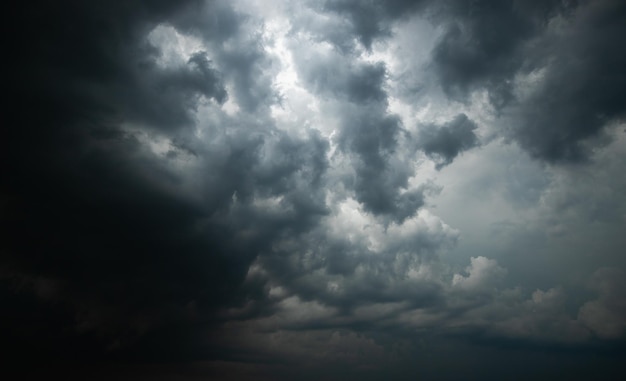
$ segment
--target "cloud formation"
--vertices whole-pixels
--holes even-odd
[[[461,152],[472,148],[478,145],[478,139],[474,132],[478,128],[475,123],[468,119],[465,114],[459,114],[452,120],[442,126],[436,126],[432,125],[422,128],[417,139],[417,145],[429,156],[438,159],[437,168],[440,169],[446,165],[450,164]]]
[[[29,3],[16,7],[20,39],[10,40],[7,127],[2,131],[0,197],[0,280],[2,347],[13,364],[29,363],[45,372],[81,365],[74,377],[139,378],[293,379],[416,379],[571,377],[618,369],[625,350],[626,318],[623,254],[626,201],[621,173],[626,162],[624,126],[624,53],[618,48],[626,14],[620,1],[543,2],[319,1],[279,1],[270,9],[261,1],[134,1],[115,4],[104,2]],[[520,364],[520,353],[534,361]]]

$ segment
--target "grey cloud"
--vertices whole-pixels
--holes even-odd
[[[557,3],[544,1],[542,6],[534,3],[520,4],[514,1],[493,2],[489,1],[478,1],[474,2],[449,2],[439,6],[436,19],[448,24],[447,30],[433,51],[433,68],[439,75],[443,88],[448,94],[461,100],[475,87],[487,87],[493,91],[492,98],[499,106],[511,99],[509,78],[525,63],[520,53],[521,46],[537,34]]]
[[[455,325],[462,321],[465,328],[457,330],[456,334],[474,336],[477,341],[493,345],[502,345],[553,348],[584,348],[590,344],[590,338],[589,331],[573,317],[566,307],[567,296],[561,288],[553,288],[545,291],[536,289],[529,297],[519,289],[508,289],[498,290],[492,294],[491,298],[472,305],[457,316],[450,316],[446,324]]]
[[[361,115],[352,115],[352,119],[346,120],[339,141],[346,152],[355,155],[355,177],[352,184],[358,200],[362,202],[367,210],[377,215],[389,215],[395,220],[400,222],[412,215],[424,204],[424,196],[420,191],[416,190],[401,194],[399,190],[408,188],[408,179],[412,172],[411,164],[394,157],[399,149],[398,143],[401,127],[397,118],[392,115],[381,117],[370,111],[363,110]]]
[[[435,278],[413,282],[403,277],[396,269],[411,267],[396,263],[401,257],[395,247],[389,245],[392,267],[386,267],[385,262],[376,260],[368,264],[373,255],[362,256],[360,269],[367,268],[367,281],[358,273],[345,274],[343,279],[332,277],[309,278],[310,287],[322,286],[316,290],[303,288],[303,279],[294,283],[285,283],[290,291],[321,302],[319,312],[324,311],[324,317],[305,319],[284,316],[280,321],[274,321],[276,329],[303,331],[314,328],[351,327],[355,329],[392,332],[388,327],[397,327],[394,335],[413,334],[425,329],[454,337],[473,337],[484,345],[510,345],[518,347],[584,350],[596,347],[619,351],[619,340],[624,334],[623,305],[624,297],[619,290],[624,279],[621,270],[600,268],[591,278],[591,286],[598,291],[600,298],[584,303],[576,316],[567,305],[570,298],[561,287],[527,293],[520,288],[501,288],[503,278],[508,272],[494,260],[483,257],[472,258],[465,275],[455,274],[449,287],[440,282],[443,273],[436,273]],[[616,345],[592,341],[591,332],[603,339],[613,339]],[[337,288],[324,290],[325,283],[331,279],[338,284]]]
[[[407,366],[404,357],[421,359],[422,350],[437,348],[450,340],[454,346],[472,344],[468,353],[486,350],[502,356],[517,356],[521,353],[549,353],[549,367],[560,367],[559,375],[571,366],[552,362],[576,356],[581,370],[593,373],[596,362],[608,361],[606,366],[613,367],[623,351],[620,347],[590,342],[590,332],[566,306],[567,296],[561,287],[527,293],[518,288],[501,290],[497,285],[504,271],[494,260],[478,257],[472,259],[467,276],[461,276],[468,284],[463,286],[458,282],[450,288],[440,286],[430,294],[434,299],[419,299],[428,288],[428,282],[413,288],[407,283],[401,288],[408,293],[402,295],[399,303],[387,298],[373,299],[369,303],[352,305],[345,314],[330,298],[321,303],[291,297],[283,300],[274,314],[246,323],[257,327],[256,334],[248,341],[256,343],[271,340],[273,347],[293,351],[302,350],[301,342],[307,342],[313,332],[341,335],[357,332],[378,345],[378,357],[385,355],[400,356],[398,366]],[[360,300],[364,295],[386,294],[375,290],[382,285],[393,285],[388,280],[380,283],[373,272],[374,279],[363,295],[353,294],[352,299]],[[618,289],[614,276],[608,276],[609,280],[603,282],[603,298]],[[327,349],[339,345],[339,340],[316,337]],[[521,367],[531,374],[547,374],[544,365],[529,370],[527,364]],[[615,271],[600,270],[597,274],[595,282],[611,273],[615,275]],[[594,357],[597,350],[609,352],[608,357]],[[465,287],[461,294],[455,287]],[[436,370],[438,377],[446,373]],[[402,347],[393,346],[400,342],[404,342]],[[286,338],[300,337],[295,341]],[[388,269],[380,274],[390,274]],[[519,375],[520,370],[514,370],[515,375]],[[324,292],[318,291],[316,295],[321,296]],[[235,329],[228,336],[239,331]],[[319,352],[314,350],[309,356]],[[491,375],[489,370],[484,377]],[[447,348],[444,353],[451,354]],[[436,355],[431,361],[439,359]],[[607,321],[600,317],[598,321]]]
[[[311,85],[315,91],[325,95],[326,94],[336,97],[340,100],[345,99],[355,103],[382,102],[386,101],[386,94],[382,87],[384,82],[386,70],[383,63],[371,64],[354,64],[340,57],[331,57],[329,59],[317,62],[307,63],[303,70],[304,77]]]
[[[512,108],[511,113],[515,119],[512,123],[512,134],[522,147],[534,157],[553,163],[586,161],[595,147],[602,146],[606,141],[603,137],[607,125],[623,119],[626,111],[625,97],[626,87],[622,72],[626,61],[626,56],[621,49],[615,49],[611,44],[615,37],[626,32],[623,21],[626,16],[626,8],[622,2],[603,1],[595,3],[583,3],[566,21],[566,30],[563,34],[547,35],[544,41],[548,56],[543,67],[544,75],[534,92]]]
[[[49,96],[53,101],[48,112],[72,114],[73,106],[85,110],[86,118],[95,123],[115,123],[122,119],[138,122],[165,129],[174,129],[191,123],[190,113],[201,95],[221,102],[225,100],[226,94],[217,72],[204,61],[191,57],[189,65],[178,68],[163,69],[154,64],[159,52],[145,40],[145,34],[177,8],[166,2],[154,3],[149,6],[136,2],[126,8],[115,6],[99,9],[99,5],[88,6],[84,4],[72,3],[65,8],[53,9],[46,5],[37,6],[18,12],[17,17],[23,17],[33,29],[26,28],[24,38],[32,42],[27,52],[20,43],[16,48],[16,57],[13,64],[26,74],[25,78],[11,80],[10,84],[23,105]],[[66,26],[56,25],[65,23],[54,21],[66,16],[65,12],[84,15]],[[29,35],[48,23],[52,24],[45,39]],[[36,88],[36,92],[21,94],[24,84]]]
[[[470,149],[479,145],[478,139],[474,132],[479,127],[464,114],[459,114],[452,120],[440,126],[432,125],[421,127],[416,142],[417,146],[429,156],[437,161],[436,169],[440,169],[449,164],[462,152]]]
[[[466,268],[467,276],[464,276],[460,274],[455,274],[452,280],[453,286],[468,290],[474,290],[492,286],[493,281],[497,280],[506,274],[506,270],[499,266],[495,260],[490,259],[483,257],[472,257],[470,265]]]
[[[413,170],[412,163],[404,161],[400,157],[404,149],[399,141],[404,138],[403,129],[400,118],[387,110],[387,94],[385,90],[385,66],[381,63],[374,64],[361,62],[353,63],[352,56],[333,52],[323,56],[304,56],[296,58],[297,68],[312,91],[324,97],[329,97],[342,106],[333,108],[340,119],[342,126],[337,138],[338,146],[351,162],[354,169],[353,175],[348,175],[343,180],[347,187],[353,189],[357,198],[369,212],[387,217],[400,222],[413,215],[424,203],[424,196],[421,190],[411,190],[402,194],[400,190],[408,188],[408,180]]]
[[[442,26],[445,31],[432,52],[431,70],[436,74],[444,91],[451,99],[466,102],[473,91],[487,90],[490,101],[500,115],[506,116],[501,121],[503,134],[517,142],[533,157],[552,163],[586,160],[592,148],[603,145],[603,134],[607,125],[623,118],[625,108],[623,102],[624,84],[620,74],[625,61],[620,49],[613,49],[611,43],[615,37],[622,34],[623,5],[619,1],[607,0],[599,2],[533,2],[523,3],[512,1],[495,2],[481,1],[468,3],[460,2],[427,3],[412,2],[384,3],[330,2],[325,5],[328,12],[335,12],[348,18],[361,42],[369,48],[375,39],[389,34],[389,26],[411,12],[421,9],[435,25]],[[543,71],[542,78],[531,95],[521,96],[519,78]]]
[[[135,1],[124,5],[74,2],[52,6],[44,2],[23,7],[14,16],[24,24],[24,36],[31,41],[27,50],[24,45],[16,46],[14,65],[20,74],[8,83],[14,97],[8,119],[12,127],[2,138],[2,203],[2,271],[3,291],[13,311],[2,318],[13,333],[1,345],[17,360],[40,362],[139,360],[177,361],[209,356],[214,350],[210,341],[196,339],[200,333],[216,324],[216,311],[223,306],[245,302],[247,290],[240,289],[252,260],[280,235],[304,231],[326,213],[323,194],[311,190],[321,187],[328,145],[321,137],[310,133],[304,140],[276,130],[263,109],[253,117],[246,114],[271,104],[271,83],[264,76],[267,63],[262,49],[241,25],[244,17],[221,4],[219,10],[233,19],[212,34],[198,32],[204,24],[203,13],[190,14],[192,3]],[[161,24],[172,25],[180,32],[201,36],[207,49],[193,54],[178,66],[162,66],[159,48],[148,43],[148,33]],[[46,279],[59,286],[53,292],[36,285],[17,293],[6,279]],[[236,117],[228,117],[219,106],[233,96],[244,112]],[[52,318],[46,328],[28,319],[39,312]],[[278,208],[262,206],[271,197],[281,197]],[[224,39],[235,41],[233,51],[221,47]],[[162,154],[151,149],[151,144],[167,147]],[[226,94],[226,83],[233,84],[233,94]],[[207,122],[203,113],[213,113]]]
[[[266,60],[260,46],[254,42],[237,44],[238,48],[223,55],[221,62],[223,66],[229,68],[228,74],[233,81],[235,86],[234,90],[240,104],[246,112],[254,112],[259,108],[263,106],[267,107],[271,104],[278,100],[278,95],[271,87],[271,80],[264,71],[271,63]]]
[[[433,3],[403,2],[388,4],[365,4],[349,2],[328,2],[326,9],[348,18],[361,42],[369,48],[375,38],[389,35],[389,26],[406,14],[422,9],[436,25],[444,26],[445,32],[432,51],[431,69],[437,76],[444,91],[451,99],[467,102],[472,92],[486,89],[491,102],[499,114],[505,116],[502,120],[503,134],[514,139],[533,157],[552,163],[586,160],[591,149],[603,144],[602,136],[606,125],[623,117],[624,84],[619,75],[624,59],[621,50],[607,46],[614,36],[621,35],[623,8],[620,2],[608,0],[596,3],[578,2],[565,3],[553,1],[521,3],[512,1],[496,2],[481,1],[468,3],[456,2]],[[518,79],[541,70],[545,71],[534,93],[529,96],[520,96]]]
[[[602,350],[618,354],[623,351],[623,346],[618,339],[623,338],[623,306],[624,296],[613,292],[609,298],[605,289],[600,299],[588,302],[581,306],[576,316],[567,305],[570,296],[561,287],[545,290],[536,290],[527,298],[519,288],[497,290],[489,301],[484,300],[480,303],[467,306],[459,316],[452,315],[440,323],[454,326],[463,321],[464,329],[457,330],[456,334],[474,336],[477,340],[486,344],[525,347],[551,348],[556,351],[563,350],[591,351]],[[604,283],[615,285],[615,277],[611,277]],[[596,271],[596,274],[612,272],[616,269]],[[602,340],[594,340],[594,335]]]
[[[192,1],[178,8],[177,12],[170,14],[169,22],[177,28],[185,33],[202,36],[205,41],[228,41],[232,39],[237,39],[243,25],[248,17],[235,11],[227,2],[221,1]]]
[[[201,1],[191,3],[171,16],[169,23],[182,32],[199,37],[219,54],[214,58],[224,76],[232,82],[234,95],[237,99],[237,104],[247,112],[257,112],[257,109],[267,107],[278,99],[276,91],[272,88],[271,79],[267,71],[273,63],[265,56],[261,42],[256,34],[261,25],[255,25],[249,16],[235,10],[228,2],[220,1]]]
[[[624,6],[618,1],[529,4],[510,2],[490,2],[456,3],[440,12],[438,17],[451,25],[433,51],[433,69],[439,76],[443,89],[454,99],[465,101],[473,90],[487,89],[492,104],[505,117],[502,121],[504,133],[515,140],[533,157],[552,163],[586,161],[592,148],[603,144],[601,139],[606,125],[623,117],[626,107],[622,101],[625,86],[620,74],[625,61],[621,49],[615,49],[610,45],[616,36],[623,34]],[[543,72],[529,95],[520,94],[520,86],[518,78]]]
[[[265,275],[253,275],[264,278],[266,284],[283,287],[287,296],[295,295],[306,301],[314,301],[334,310],[334,314],[314,323],[321,326],[331,327],[335,324],[348,325],[362,318],[353,314],[357,308],[365,308],[373,303],[402,303],[403,308],[416,307],[424,308],[443,304],[445,286],[440,281],[438,254],[454,245],[458,235],[439,221],[431,221],[427,224],[422,218],[414,217],[401,223],[386,224],[367,213],[345,210],[351,206],[347,205],[333,211],[322,219],[319,225],[297,239],[285,238],[277,241],[273,250],[260,256],[257,263]],[[355,227],[342,232],[335,229],[357,217],[365,219]],[[373,325],[376,321],[360,321],[360,325]],[[300,321],[298,329],[306,329],[310,326]]]
[[[626,332],[626,295],[624,291],[626,288],[626,277],[621,269],[611,268],[604,268],[598,270],[593,274],[590,285],[599,295],[598,299],[586,303],[579,309],[578,319],[591,329],[598,337],[608,339],[617,339],[623,337]]]
[[[196,70],[200,72],[201,76],[200,78],[185,78],[190,84],[194,84],[200,86],[199,92],[201,92],[205,97],[209,98],[214,97],[219,103],[223,103],[226,99],[227,94],[226,93],[222,86],[216,88],[215,84],[218,80],[218,78],[213,78],[217,75],[211,67],[211,62],[208,58],[206,52],[200,51],[192,54],[188,61],[189,64],[193,64]]]
[[[60,370],[97,362],[149,369],[143,376],[216,378],[319,379],[458,379],[461,372],[469,378],[521,378],[592,376],[599,363],[616,370],[624,353],[624,261],[621,255],[623,138],[603,127],[623,117],[620,73],[624,56],[611,39],[622,31],[623,5],[606,0],[593,3],[509,2],[314,1],[292,21],[295,1],[253,14],[262,2],[192,1],[135,1],[123,5],[101,2],[27,5],[14,14],[31,44],[11,43],[16,53],[10,64],[8,127],[2,134],[0,194],[0,295],[3,305],[1,346],[11,364],[59,364]],[[397,98],[393,70],[419,71],[407,60],[372,62],[367,54],[382,49],[380,59],[404,53],[397,46],[373,43],[393,39],[392,31],[418,12],[441,32],[428,69],[450,99],[444,110],[433,100],[434,113],[457,116],[442,124],[427,122],[427,108]],[[460,155],[480,144],[474,120],[488,123],[493,115],[505,138],[513,139],[532,156],[551,163],[579,160],[594,151],[586,166],[543,166],[496,139],[474,155]],[[497,114],[477,108],[466,97],[486,89]],[[436,189],[459,194],[458,202],[431,204]],[[590,270],[606,266],[591,277],[589,294],[576,292]],[[284,79],[290,84],[280,111],[277,90]],[[474,181],[463,181],[455,170],[472,166]],[[439,169],[458,160],[444,172],[423,164],[420,149]],[[282,23],[294,23],[292,32],[275,30]],[[507,152],[501,156],[480,155],[493,148]],[[260,15],[278,16],[278,23],[259,19]],[[488,240],[484,246],[462,245],[470,241]],[[407,120],[426,120],[405,130]],[[469,205],[486,194],[490,201]],[[471,228],[455,230],[464,219]],[[433,185],[449,176],[445,188]]]
[[[325,3],[325,10],[335,12],[349,20],[352,27],[352,33],[356,35],[365,48],[370,49],[375,39],[390,35],[390,27],[392,22],[406,15],[419,9],[424,1],[412,0],[396,0],[381,2],[367,2],[348,0],[330,0]]]
[[[429,337],[423,332],[434,332],[438,344],[444,337],[476,344],[476,349],[497,352],[509,350],[535,354],[546,350],[552,355],[572,358],[567,353],[580,353],[589,375],[594,362],[588,356],[600,347],[617,357],[623,355],[621,296],[611,287],[605,287],[594,300],[568,294],[573,286],[524,289],[524,284],[536,284],[535,273],[554,271],[539,269],[518,274],[518,267],[510,266],[508,271],[485,253],[471,259],[466,273],[458,273],[437,262],[436,255],[455,241],[452,234],[438,242],[433,231],[414,240],[392,236],[392,228],[424,218],[414,213],[424,204],[424,194],[418,191],[403,193],[415,168],[405,160],[418,147],[437,160],[439,169],[450,163],[462,152],[478,145],[475,123],[462,114],[443,126],[428,125],[413,141],[403,128],[399,117],[388,112],[387,96],[362,102],[350,91],[347,81],[326,81],[318,65],[336,65],[328,70],[346,67],[343,78],[358,74],[358,65],[349,66],[341,60],[357,59],[352,50],[343,49],[344,56],[327,60],[294,58],[307,88],[335,107],[321,107],[338,119],[336,163],[347,166],[337,171],[348,196],[354,196],[362,210],[349,216],[357,222],[366,216],[364,224],[353,231],[332,223],[333,207],[315,231],[304,236],[305,243],[287,242],[277,252],[260,256],[258,265],[265,270],[267,285],[284,287],[280,298],[301,298],[304,311],[315,305],[319,314],[309,320],[298,314],[277,313],[263,321],[265,329],[278,334],[283,330],[304,336],[311,331],[341,329],[363,332],[366,337],[388,334],[393,337],[413,337],[416,341]],[[473,91],[487,89],[503,124],[511,110],[526,110],[516,80],[542,65],[516,61],[525,51],[532,62],[529,41],[538,42],[547,31],[545,21],[554,17],[571,17],[553,5],[506,3],[498,4],[474,3],[484,14],[453,6],[439,16],[455,19],[458,29],[468,31],[470,40],[461,43],[462,35],[446,34],[433,56],[450,66],[438,72],[450,98],[461,100]],[[529,234],[501,258],[510,263],[525,262],[531,255],[555,258],[557,245]],[[506,184],[508,193],[523,193],[518,188],[524,184],[535,186],[524,206],[530,208],[558,195],[547,192],[545,176],[555,178],[538,169],[541,175],[518,185]],[[396,245],[377,242],[376,223],[386,227],[385,237],[394,237]],[[503,128],[505,137],[513,136],[507,128],[521,132],[529,126],[510,124]],[[338,239],[322,229],[324,225],[342,232],[345,238]],[[487,237],[495,242],[490,254],[504,250],[497,238]],[[404,207],[401,198],[414,196],[415,206]],[[512,28],[499,35],[488,26],[505,29],[510,22]],[[493,181],[494,194],[499,196],[499,182]],[[464,258],[468,254],[460,250],[453,254]],[[374,28],[369,35],[384,36]],[[522,287],[507,286],[520,280]],[[558,278],[553,273],[541,281]],[[574,258],[564,260],[573,267]],[[452,52],[465,47],[469,52]],[[609,196],[616,186],[603,193]],[[549,115],[547,109],[537,115]],[[613,338],[615,342],[607,344],[607,338]],[[405,208],[413,211],[403,216]]]
[[[172,69],[159,69],[154,67],[154,63],[145,65],[135,72],[131,74],[136,82],[136,87],[131,91],[127,90],[126,85],[116,84],[111,91],[107,88],[111,84],[104,84],[101,95],[97,89],[94,95],[100,105],[110,102],[110,107],[117,111],[120,119],[145,125],[166,128],[189,125],[194,122],[191,113],[196,107],[201,96],[223,103],[227,97],[220,75],[212,66],[206,52],[195,52],[189,57],[187,67]]]

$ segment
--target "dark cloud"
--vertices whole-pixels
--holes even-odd
[[[433,158],[437,161],[437,168],[440,169],[449,164],[462,152],[477,146],[479,143],[474,131],[478,126],[464,114],[459,114],[452,120],[440,126],[430,125],[422,127],[417,138],[417,146],[429,156]]]
[[[579,309],[578,319],[582,321],[594,334],[601,338],[615,339],[622,336],[626,327],[626,304],[624,304],[624,287],[626,283],[626,277],[623,271],[615,268],[603,268],[596,271],[589,282],[589,286],[595,290],[599,295],[598,299],[586,303]]]
[[[26,363],[49,375],[74,369],[76,378],[125,379],[256,379],[349,379],[436,379],[561,377],[591,374],[599,364],[615,370],[624,351],[624,276],[618,234],[624,219],[618,175],[624,155],[621,137],[605,127],[624,118],[623,52],[615,48],[624,28],[624,6],[617,1],[551,2],[310,1],[302,12],[289,0],[266,10],[257,1],[133,1],[116,4],[103,2],[27,3],[10,13],[21,26],[10,43],[6,92],[10,96],[0,143],[0,257],[1,347],[16,370]],[[417,68],[405,46],[396,45],[392,31],[415,32],[405,22],[432,23],[432,34]],[[584,171],[568,173],[577,166],[543,166],[496,139],[481,142],[476,133],[478,120],[486,131],[513,140],[533,157],[549,163],[576,162],[596,154]],[[421,88],[417,103],[412,85],[397,99],[399,79],[421,74],[437,82]],[[460,181],[468,158],[478,175],[471,181]],[[448,225],[438,215],[457,221],[469,220],[467,232]],[[433,115],[457,115],[445,123],[427,121]],[[437,170],[457,161],[445,171],[433,171],[420,152],[435,162]],[[463,246],[464,241],[489,240],[489,245]],[[458,204],[433,203],[454,198],[449,193],[459,193]],[[495,206],[475,203],[486,194]],[[473,156],[460,154],[484,144]]]
[[[386,76],[386,66],[380,62],[375,63],[355,62],[352,53],[344,54],[332,51],[317,55],[306,54],[296,58],[297,68],[311,90],[322,97],[340,106],[337,111],[341,126],[337,139],[340,150],[352,159],[353,174],[344,177],[343,181],[348,188],[354,189],[357,200],[362,203],[367,211],[400,222],[413,215],[424,203],[423,190],[408,190],[408,179],[412,172],[412,164],[402,160],[400,156],[403,151],[401,140],[405,138],[402,123],[398,116],[388,112],[388,96],[385,90]]]
[[[391,35],[390,27],[392,22],[406,16],[420,8],[425,1],[415,0],[396,0],[381,2],[365,2],[353,0],[331,0],[325,2],[325,10],[335,12],[348,19],[351,25],[352,32],[366,49],[370,49],[375,39]]]
[[[178,30],[201,38],[219,52],[216,60],[226,77],[232,82],[234,95],[238,101],[238,105],[248,112],[259,112],[277,100],[278,95],[272,87],[271,78],[266,70],[272,64],[263,51],[262,41],[258,38],[249,38],[250,34],[257,33],[258,29],[263,28],[261,24],[254,24],[247,15],[238,12],[226,2],[218,1],[202,1],[187,7],[173,17],[171,22]]]
[[[423,190],[408,190],[408,180],[412,173],[412,164],[404,161],[399,157],[403,151],[399,141],[403,136],[401,122],[397,116],[383,111],[377,106],[370,104],[350,110],[347,106],[344,110],[342,131],[338,138],[339,145],[347,155],[354,156],[354,176],[345,180],[347,185],[354,189],[357,200],[363,203],[366,210],[377,215],[388,216],[393,220],[401,222],[414,215],[419,208],[424,205],[424,199]]]
[[[227,95],[220,78],[220,74],[214,70],[205,52],[199,51],[190,56],[186,67],[160,70],[154,67],[154,62],[147,62],[143,65],[138,65],[137,72],[126,73],[136,82],[132,87],[127,84],[116,83],[94,84],[93,95],[99,105],[106,105],[117,117],[126,121],[159,128],[175,128],[193,123],[193,118],[191,114],[202,97],[222,103],[226,100]]]
[[[517,142],[533,157],[552,163],[582,161],[587,159],[592,148],[604,144],[603,133],[607,124],[623,119],[625,106],[622,101],[625,85],[621,74],[625,59],[621,49],[615,49],[616,37],[623,34],[624,5],[619,1],[607,0],[595,3],[550,1],[546,2],[488,1],[460,2],[416,2],[408,1],[373,3],[345,1],[327,2],[324,10],[348,19],[353,29],[343,33],[354,34],[368,50],[376,38],[391,37],[390,26],[402,18],[419,11],[444,31],[432,51],[431,70],[435,73],[443,90],[451,99],[467,103],[472,92],[486,90],[490,101],[503,120],[503,134]],[[522,94],[520,79],[541,73],[541,78],[531,94]],[[329,36],[331,42],[346,39]]]
[[[243,300],[240,287],[254,258],[278,235],[302,231],[325,212],[323,198],[308,188],[318,186],[325,167],[326,142],[312,133],[304,140],[293,138],[265,123],[260,113],[255,119],[233,120],[219,111],[219,105],[233,95],[245,111],[255,111],[261,104],[268,105],[269,83],[258,75],[263,61],[262,51],[237,28],[244,18],[223,5],[218,9],[233,21],[209,30],[202,28],[208,49],[230,39],[238,41],[235,50],[196,51],[180,65],[162,66],[160,48],[149,43],[148,34],[158,25],[174,25],[180,33],[196,33],[206,23],[199,12],[195,21],[189,10],[199,6],[194,2],[134,2],[117,4],[71,2],[58,5],[29,3],[14,14],[23,27],[23,42],[15,42],[15,58],[11,64],[19,74],[10,79],[11,109],[2,143],[2,200],[2,275],[10,312],[3,315],[3,325],[10,333],[2,348],[19,359],[30,357],[35,361],[125,359],[161,359],[170,361],[212,356],[211,342],[197,339],[214,323],[217,309]],[[198,126],[196,109],[207,102],[220,115],[218,125]],[[282,215],[255,206],[259,199],[281,195]],[[193,133],[197,126],[210,131],[210,140],[204,140]],[[145,140],[168,147],[162,155],[151,150]],[[226,94],[224,82],[233,82],[234,94]],[[192,174],[177,169],[192,162]],[[40,313],[43,320],[33,320]]]
[[[383,63],[370,64],[353,64],[347,60],[337,56],[331,56],[324,60],[319,58],[315,61],[306,63],[303,68],[303,76],[315,91],[323,95],[331,96],[341,100],[346,100],[356,103],[386,102],[387,96],[383,88],[386,71],[385,67]]]
[[[625,33],[626,6],[620,1],[603,1],[595,3],[584,3],[567,18],[566,30],[561,33],[548,33],[543,40],[546,57],[542,57],[543,77],[533,92],[514,106],[511,112],[518,120],[512,122],[513,129],[512,134],[522,147],[534,157],[553,163],[564,162],[577,162],[588,159],[594,148],[605,144],[608,139],[603,139],[607,125],[623,120],[626,110],[626,82],[623,75],[623,68],[626,63],[626,56],[622,49],[615,49],[616,37]]]
[[[532,156],[550,163],[580,161],[588,158],[589,148],[603,143],[600,138],[606,125],[624,116],[624,83],[621,69],[626,61],[621,49],[614,49],[615,36],[623,34],[624,7],[620,1],[582,2],[548,2],[523,4],[513,1],[456,3],[437,12],[437,18],[448,24],[447,30],[433,51],[433,70],[438,74],[444,91],[454,99],[464,101],[473,90],[487,89],[492,104],[502,113],[512,117],[503,122],[507,134],[512,137]],[[529,84],[516,82],[521,77],[543,73],[529,95],[520,94],[520,88]]]
[[[393,155],[397,145],[397,137],[400,131],[400,121],[391,115],[381,118],[377,112],[370,113],[365,112],[360,115],[350,115],[346,121],[339,141],[341,146],[348,152],[356,155],[355,176],[353,185],[358,200],[364,203],[366,209],[376,214],[395,214],[398,210],[398,188],[407,186],[408,168],[398,163],[393,163],[390,159]],[[393,168],[394,164],[399,166]]]
[[[478,87],[487,87],[493,92],[492,101],[499,105],[503,105],[511,98],[510,77],[526,63],[520,51],[522,45],[541,31],[550,15],[554,14],[557,2],[531,2],[524,4],[513,1],[476,1],[474,2],[445,2],[435,13],[435,19],[447,24],[446,31],[433,51],[433,68],[439,75],[442,86],[447,94],[458,99],[464,99],[468,92]]]
[[[10,80],[10,86],[16,90],[16,101],[24,107],[31,102],[46,102],[52,119],[74,117],[75,110],[85,110],[83,117],[97,123],[116,122],[123,118],[127,121],[148,124],[154,127],[172,129],[191,122],[190,112],[201,96],[224,102],[226,95],[217,72],[211,68],[210,61],[199,53],[190,59],[187,66],[162,70],[155,63],[159,51],[145,40],[145,33],[178,8],[172,4],[160,2],[147,5],[135,1],[125,6],[86,5],[79,2],[70,2],[64,8],[43,4],[34,4],[16,11],[16,17],[24,22],[22,39],[15,41],[15,57],[11,64],[24,75]],[[69,14],[83,15],[67,22],[63,21]],[[38,32],[44,29],[48,31],[43,39]],[[24,109],[15,109],[16,113],[25,113]]]

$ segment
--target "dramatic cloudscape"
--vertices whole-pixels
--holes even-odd
[[[176,380],[540,380],[615,379],[626,365],[626,4],[620,0],[569,1],[301,0],[73,1],[21,1],[4,14],[13,26],[7,32],[4,116],[0,138],[0,301],[1,347],[6,370],[27,379]]]

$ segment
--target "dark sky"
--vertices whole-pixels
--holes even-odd
[[[84,1],[23,1],[9,7],[5,67],[5,108],[0,139],[0,342],[5,374],[21,374],[23,379],[171,380],[443,380],[613,379],[626,365],[626,2],[618,0],[574,1],[292,0]]]

